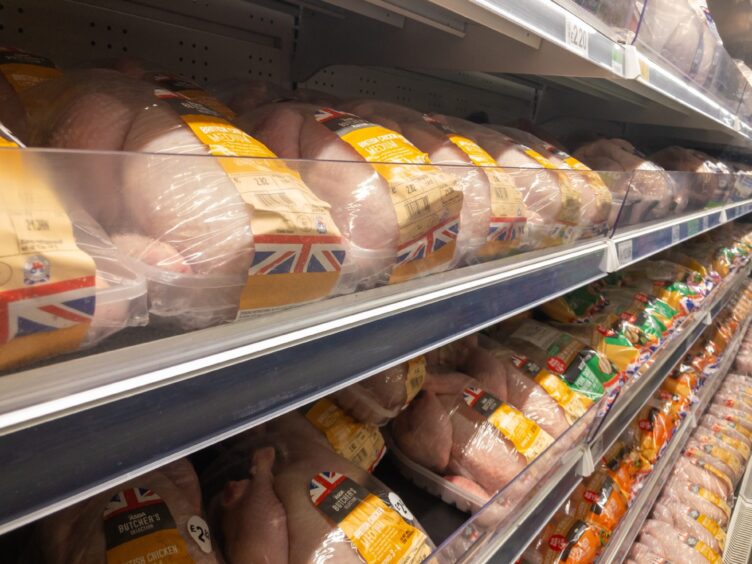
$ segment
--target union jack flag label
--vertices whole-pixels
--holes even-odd
[[[251,275],[327,272],[340,272],[346,257],[346,252],[340,236],[266,235],[260,235],[255,238],[255,254],[250,270]]]
[[[518,241],[524,236],[525,228],[526,218],[522,217],[492,217],[489,224],[489,231],[487,237],[487,241],[511,242]]]
[[[94,283],[94,276],[53,283],[34,285],[29,287],[3,291],[0,292],[0,344],[4,344],[17,337],[21,337],[41,332],[49,332],[91,322],[94,313],[96,301]]]
[[[459,232],[459,218],[455,217],[440,224],[422,236],[399,246],[396,266],[412,261],[426,258],[451,243],[455,243]]]

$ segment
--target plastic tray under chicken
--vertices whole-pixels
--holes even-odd
[[[484,527],[503,525],[504,519],[482,519],[482,515],[495,511],[492,506],[498,505],[498,509],[508,515],[507,509],[509,504],[513,506],[525,502],[528,496],[534,494],[534,486],[544,480],[563,458],[586,442],[590,430],[594,428],[605,414],[605,397],[591,407],[585,415],[576,422],[545,451],[510,482],[496,493],[489,501],[463,490],[436,473],[411,460],[397,445],[388,427],[382,430],[387,446],[387,452],[391,454],[401,473],[409,480],[422,489],[465,512],[481,514],[475,524]]]

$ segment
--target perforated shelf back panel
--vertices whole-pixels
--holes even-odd
[[[242,0],[203,1],[187,0],[142,0],[135,2],[124,0],[99,0],[95,2],[77,2],[65,0],[0,0],[0,45],[14,46],[47,56],[63,67],[94,61],[129,56],[156,63],[166,70],[182,74],[202,83],[229,77],[249,77],[283,83],[288,82],[294,35],[294,15],[271,10]]]

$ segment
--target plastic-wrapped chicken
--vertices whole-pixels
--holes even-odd
[[[355,384],[349,386],[333,394],[332,398],[337,404],[354,418],[359,421],[376,425],[385,425],[409,404],[422,387],[426,374],[426,362],[424,356],[420,356],[384,371]]]
[[[54,191],[57,180],[44,157],[11,149],[0,151],[0,241],[6,275],[0,279],[0,296],[13,305],[13,319],[7,317],[0,328],[0,369],[6,369],[46,357],[94,345],[116,332],[129,326],[145,325],[148,319],[146,305],[146,280],[135,272],[96,222],[82,210],[65,204]],[[0,146],[14,146],[8,135],[6,142],[0,125]]]
[[[431,115],[432,119],[456,133],[478,145],[494,159],[499,166],[504,167],[521,193],[527,210],[526,248],[544,248],[574,241],[580,236],[582,229],[582,193],[572,185],[566,174],[558,171],[556,165],[531,148],[520,144],[509,137],[495,130],[456,118],[442,115]]]
[[[743,411],[729,407],[723,404],[713,403],[708,407],[708,413],[726,421],[734,424],[738,430],[744,429],[748,433],[752,433],[752,417]]]
[[[678,531],[687,533],[702,541],[717,553],[721,554],[725,545],[726,536],[724,531],[719,524],[695,509],[675,499],[669,498],[663,498],[655,504],[651,518],[671,524]]]
[[[501,169],[482,169],[473,165],[496,167],[495,161],[476,144],[451,132],[439,122],[416,111],[396,104],[374,100],[358,100],[343,103],[340,108],[388,129],[402,134],[414,145],[426,154],[434,165],[455,165],[444,169],[455,177],[458,187],[463,193],[462,210],[460,214],[460,230],[457,240],[457,261],[474,261],[478,252],[482,258],[491,258],[510,252],[519,241],[525,218],[524,203],[510,176]],[[511,236],[505,239],[509,244],[504,248],[498,244],[499,251],[493,252],[487,243],[499,241],[497,230],[505,230]],[[507,221],[499,225],[499,212],[491,213],[492,207],[505,206]],[[495,239],[488,239],[492,234]]]
[[[630,559],[627,560],[627,564],[671,564],[671,562],[659,554],[655,553],[647,546],[639,542],[635,542],[632,547],[630,554]]]
[[[89,564],[99,562],[141,562],[164,560],[191,562],[197,564],[218,564],[223,561],[213,540],[209,527],[203,517],[201,488],[192,466],[186,459],[181,459],[47,517],[38,524],[36,543],[42,557],[33,561],[48,564]]]
[[[722,560],[720,555],[702,541],[685,532],[677,531],[671,524],[653,519],[649,519],[644,523],[640,536],[640,542],[656,553],[674,562],[679,562],[689,564],[706,564],[710,562],[714,564],[721,564]]]
[[[203,476],[212,490],[209,512],[213,527],[217,530],[224,553],[231,562],[268,562],[293,564],[310,562],[363,563],[394,562],[403,564],[423,561],[434,548],[433,543],[400,498],[375,478],[327,448],[298,438],[274,433],[240,442],[216,461]]]
[[[630,225],[653,219],[663,218],[676,207],[674,183],[669,174],[661,167],[649,161],[628,142],[621,139],[598,139],[577,149],[572,155],[596,171],[627,173],[618,175],[610,187],[615,202],[622,210],[623,217],[619,220],[622,225]]]
[[[12,131],[17,138],[26,143],[28,139],[28,131],[27,114],[29,101],[26,96],[28,89],[40,83],[60,75],[60,71],[55,66],[53,62],[45,57],[29,53],[15,48],[0,46],[0,122]]]
[[[558,513],[547,525],[539,537],[525,552],[523,556],[524,560],[532,564],[590,564],[595,562],[602,547],[602,537],[597,527],[577,518]]]
[[[731,509],[726,500],[707,490],[700,485],[686,480],[682,477],[676,476],[672,476],[663,490],[662,496],[676,499],[696,509],[709,517],[716,522],[722,527],[726,527],[731,515]]]
[[[332,294],[337,288],[348,248],[332,219],[327,204],[315,197],[295,171],[273,158],[275,154],[206,107],[187,98],[105,69],[67,73],[63,78],[48,81],[33,89],[34,100],[47,102],[32,113],[32,138],[37,144],[72,149],[126,150],[132,153],[83,154],[70,164],[68,174],[80,180],[68,187],[112,236],[118,248],[127,253],[149,281],[150,311],[157,316],[187,328],[201,327],[250,313],[258,309],[314,300]],[[232,156],[260,158],[228,158]]]
[[[723,499],[728,499],[733,491],[732,477],[725,473],[725,469],[719,465],[716,459],[693,446],[689,446],[674,467],[673,473],[683,479],[700,485]]]
[[[581,482],[574,491],[564,510],[566,514],[576,517],[598,528],[601,535],[602,543],[605,544],[612,533],[628,510],[628,501],[617,484],[605,469],[600,469]]]
[[[602,461],[605,467],[607,473],[614,481],[627,500],[631,500],[635,493],[635,487],[641,478],[652,470],[652,465],[646,459],[642,457],[638,451],[621,441],[617,441],[606,453],[603,457]]]
[[[455,372],[429,373],[423,392],[393,421],[392,432],[396,444],[412,460],[437,473],[462,476],[475,482],[489,493],[496,492],[508,483],[549,446],[554,442],[554,438],[516,408],[483,389],[477,380]]]
[[[636,438],[637,447],[641,455],[651,463],[655,463],[667,445],[672,436],[677,424],[678,420],[672,412],[670,402],[651,398],[646,406],[641,409],[632,425],[632,429]]]
[[[612,228],[618,208],[612,209],[612,197],[609,189],[599,175],[581,162],[564,151],[526,131],[505,126],[489,125],[488,127],[500,132],[525,146],[529,147],[540,154],[563,171],[572,171],[564,173],[573,187],[580,191],[582,202],[582,220],[585,236],[603,235],[610,225]]]
[[[349,113],[297,102],[277,102],[263,105],[239,116],[237,122],[242,128],[262,141],[283,158],[313,160],[301,164],[301,174],[316,195],[330,204],[335,222],[350,244],[348,258],[355,272],[342,284],[347,288],[370,286],[381,281],[398,282],[450,268],[455,260],[457,241],[461,228],[460,217],[463,206],[463,193],[454,176],[432,164],[429,158],[400,134]]]

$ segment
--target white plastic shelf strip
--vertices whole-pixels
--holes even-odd
[[[654,467],[629,509],[610,538],[598,562],[608,564],[619,564],[626,559],[632,546],[681,453],[695,426],[696,422],[705,410],[732,365],[742,338],[751,320],[747,320],[742,328],[726,351],[718,370],[700,390],[700,400],[690,408],[690,413],[683,419],[665,451]]]
[[[752,460],[750,460],[741,483],[739,493],[727,531],[727,541],[724,551],[723,558],[724,564],[748,564],[752,558]]]

